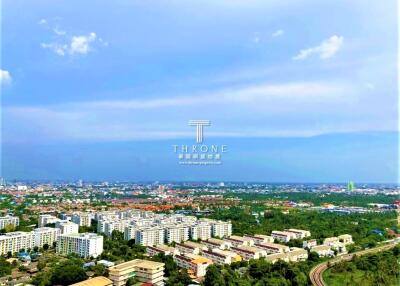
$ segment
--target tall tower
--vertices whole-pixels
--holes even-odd
[[[353,181],[349,181],[347,185],[347,191],[352,192],[354,189],[354,185]]]

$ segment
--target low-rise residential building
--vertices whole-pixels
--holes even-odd
[[[326,245],[317,245],[310,248],[310,252],[316,252],[319,256],[320,257],[329,257],[334,256],[334,252],[332,250],[330,246]]]
[[[229,242],[234,246],[236,247],[241,246],[250,246],[254,245],[254,240],[248,237],[245,237],[233,235],[229,237],[224,239],[224,240]]]
[[[0,230],[5,228],[8,225],[13,225],[11,226],[17,227],[19,224],[19,217],[13,216],[3,216],[5,217],[0,217]]]
[[[274,243],[267,243],[263,242],[265,243],[258,243],[254,246],[262,249],[265,250],[267,254],[282,253],[289,252],[290,250],[290,248],[288,246]]]
[[[271,236],[276,240],[282,242],[288,242],[292,239],[296,239],[296,234],[292,232],[282,231],[272,231]]]
[[[130,261],[119,264],[109,268],[109,277],[112,281],[114,286],[125,286],[128,279],[134,276],[139,282],[149,283],[154,285],[159,286],[163,285],[164,273],[164,263],[157,262],[139,259],[135,259]]]
[[[96,257],[100,255],[103,251],[103,236],[92,233],[80,233],[76,234],[60,235],[57,241],[57,253],[61,255],[67,255],[73,253],[77,254],[82,257],[88,258],[89,257]]]
[[[251,239],[255,242],[253,243],[272,243],[274,242],[274,238],[271,236],[259,234],[256,234],[252,235],[245,235],[243,236]]]
[[[297,239],[303,239],[307,237],[311,236],[311,235],[310,231],[306,230],[296,229],[290,228],[292,229],[287,229],[286,232],[290,232],[295,234]]]
[[[303,248],[306,248],[311,249],[313,247],[317,246],[317,240],[315,239],[310,239],[312,240],[303,241]]]
[[[202,256],[191,254],[185,254],[183,255],[178,255],[174,256],[174,260],[177,264],[179,267],[187,269],[188,273],[191,277],[201,277],[205,276],[207,267],[212,264],[213,264],[212,260]]]
[[[243,259],[247,261],[251,259],[259,259],[262,257],[268,256],[265,250],[256,247],[248,246],[239,246],[237,247],[233,247],[232,246],[231,251],[236,253],[240,255]]]
[[[324,239],[323,244],[326,245],[331,246],[339,242],[339,238],[337,237],[328,237]]]
[[[353,243],[352,236],[348,234],[342,234],[344,235],[339,235],[338,237],[339,241],[344,243],[346,245],[351,244]]]
[[[308,254],[307,250],[300,248],[291,248],[291,249],[289,252],[285,253],[287,256],[289,261],[293,262],[304,261],[308,258]]]
[[[202,245],[203,244],[207,246],[209,250],[216,249],[226,250],[231,248],[232,247],[232,243],[228,241],[223,240],[214,238],[211,238],[205,241],[202,241]]]
[[[242,260],[241,256],[236,253],[230,251],[218,249],[214,249],[211,251],[206,250],[202,252],[202,255],[207,258],[212,260],[213,262],[214,263],[219,265],[230,264],[233,262],[238,262]]]
[[[274,254],[270,254],[265,257],[265,260],[271,263],[274,263],[280,260],[288,262],[289,260],[287,255],[285,254],[287,253],[272,253]]]
[[[329,238],[325,238],[323,244],[328,246],[332,249],[338,252],[339,253],[347,253],[346,245],[344,243],[340,241],[338,237],[327,237]]]
[[[202,244],[189,241],[187,241],[183,243],[178,243],[176,244],[176,248],[178,249],[181,254],[191,253],[192,254],[200,254],[203,250],[207,250],[208,248],[204,245]]]
[[[161,245],[152,246],[148,246],[146,247],[146,251],[147,255],[152,256],[158,255],[158,254],[162,253],[165,255],[176,255],[180,254],[179,250],[176,248],[161,244]]]

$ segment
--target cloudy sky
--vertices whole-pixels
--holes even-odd
[[[351,179],[360,181],[397,182],[397,113],[398,109],[396,74],[397,30],[396,1],[318,1],[314,0],[268,1],[255,0],[185,1],[174,0],[158,1],[74,1],[37,1],[33,4],[19,0],[3,0],[2,5],[2,57],[0,76],[2,91],[2,171],[5,178],[53,179],[202,180],[313,181],[345,181]],[[187,168],[178,165],[169,152],[171,144],[182,144],[193,139],[193,128],[186,125],[189,119],[209,119],[213,123],[205,135],[216,143],[229,143],[231,147],[223,166]],[[327,151],[332,144],[336,157]],[[240,172],[244,165],[250,174]]]

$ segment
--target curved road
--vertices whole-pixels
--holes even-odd
[[[349,254],[343,255],[330,260],[329,259],[331,265],[339,262],[344,260],[347,261],[352,259],[354,255],[364,255],[370,253],[377,252],[389,249],[394,247],[399,242],[391,242],[388,244],[382,245],[377,247],[360,251]],[[323,273],[328,267],[328,261],[315,266],[312,270],[311,270],[309,275],[313,286],[327,286],[323,279]]]

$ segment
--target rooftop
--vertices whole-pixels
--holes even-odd
[[[122,270],[129,268],[138,267],[148,269],[156,269],[164,266],[164,263],[156,262],[147,260],[137,259],[133,259],[135,260],[128,261],[109,268],[110,271],[115,270],[119,271]]]
[[[102,276],[98,276],[98,277],[93,278],[77,283],[70,285],[71,286],[105,286],[112,285],[112,281],[111,280],[107,278]]]

